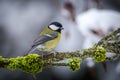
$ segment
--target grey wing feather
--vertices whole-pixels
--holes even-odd
[[[57,37],[58,35],[58,33],[53,33],[55,34],[47,34],[43,36],[36,40],[32,46],[33,47],[38,46],[36,45],[44,44],[44,43]]]

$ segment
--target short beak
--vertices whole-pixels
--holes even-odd
[[[61,27],[61,31],[62,30],[65,28]]]

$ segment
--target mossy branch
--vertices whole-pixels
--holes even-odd
[[[119,57],[120,53],[120,28],[112,32],[107,36],[102,39],[96,44],[92,47],[91,48],[79,51],[71,52],[56,52],[56,54],[55,54],[52,52],[50,52],[50,54],[41,56],[43,55],[33,54],[29,54],[25,56],[20,56],[16,58],[2,58],[4,57],[0,56],[0,68],[6,68],[10,70],[14,70],[18,69],[28,73],[34,74],[40,72],[41,72],[44,67],[53,66],[68,66],[74,71],[79,69],[80,68],[80,64],[85,58],[92,57],[95,62],[100,62],[113,60],[117,57]],[[115,56],[109,57],[106,56],[106,52],[112,52],[116,54]],[[67,61],[59,62],[62,60],[66,60]]]

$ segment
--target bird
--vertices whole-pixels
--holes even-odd
[[[49,52],[50,52],[56,47],[60,40],[61,36],[61,31],[64,29],[61,23],[57,22],[53,22],[51,23],[46,27],[44,29],[40,34],[38,37],[33,43],[30,50],[29,49],[28,54],[31,53],[35,54],[34,53],[44,56],[42,55],[45,55],[49,54]]]

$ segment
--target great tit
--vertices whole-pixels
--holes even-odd
[[[58,22],[53,22],[47,26],[40,34],[37,39],[33,42],[33,44],[31,48],[28,52],[28,55],[30,53],[34,53],[43,55],[47,54],[54,49],[60,40],[61,36],[61,31],[65,28],[63,28],[62,24],[61,24]]]

